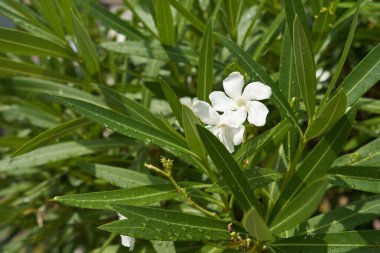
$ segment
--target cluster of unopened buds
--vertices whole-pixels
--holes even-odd
[[[254,82],[247,84],[243,91],[244,82],[244,78],[242,74],[238,72],[232,72],[223,82],[224,91],[215,91],[210,93],[209,97],[211,104],[194,98],[184,97],[180,99],[181,103],[193,110],[196,116],[205,124],[207,129],[213,133],[224,145],[231,154],[235,150],[234,146],[242,144],[245,128],[244,124],[246,120],[250,123],[256,126],[264,126],[266,122],[266,118],[269,111],[265,105],[259,101],[270,98],[272,92],[270,87],[260,82]]]

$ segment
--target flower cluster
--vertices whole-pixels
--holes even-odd
[[[244,77],[238,72],[232,72],[223,82],[224,92],[220,91],[215,91],[210,93],[209,97],[211,104],[196,98],[192,99],[185,97],[180,99],[181,103],[193,110],[196,116],[205,124],[207,129],[213,133],[225,146],[230,153],[234,152],[234,146],[241,144],[243,137],[245,128],[243,124],[246,120],[250,123],[256,126],[263,126],[266,122],[266,117],[269,111],[265,105],[259,101],[270,97],[272,92],[270,87],[260,82],[254,82],[247,84],[243,91],[244,81]]]

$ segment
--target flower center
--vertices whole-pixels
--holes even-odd
[[[245,107],[247,102],[245,99],[241,98],[240,98],[236,101],[236,105],[239,107]]]

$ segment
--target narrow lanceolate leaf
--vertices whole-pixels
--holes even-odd
[[[315,111],[316,87],[316,81],[314,60],[311,48],[307,37],[300,21],[296,14],[294,21],[293,28],[293,45],[295,64],[298,81],[301,93],[309,118],[310,120],[313,116]]]
[[[270,230],[274,233],[278,233],[289,229],[304,221],[308,218],[314,213],[323,197],[326,190],[329,182],[327,178],[323,178],[315,181],[310,184],[302,190],[300,192],[297,196],[290,201],[286,208],[281,209],[281,210],[276,216],[270,226]]]
[[[158,1],[155,1],[156,14],[155,18],[156,24],[158,30],[160,42],[167,45],[174,45],[175,43],[175,32],[173,18],[168,0],[162,0]]]
[[[245,229],[253,236],[258,240],[263,241],[272,241],[273,237],[267,225],[255,208],[253,208],[246,212],[245,214],[242,222],[244,226]]]
[[[280,61],[279,82],[279,87],[282,93],[288,102],[290,104],[293,98],[299,98],[293,101],[294,105],[292,109],[297,113],[299,109],[300,98],[300,94],[298,82],[295,68],[294,57],[292,46],[292,41],[288,26],[287,25],[284,34],[281,49]],[[287,158],[288,163],[293,160],[297,147],[298,143],[299,135],[293,126],[291,130],[286,132],[286,136],[284,139],[284,151]]]
[[[65,160],[71,158],[79,157],[90,154],[94,153],[101,150],[107,150],[113,148],[119,148],[124,146],[124,143],[111,140],[91,140],[89,141],[74,141],[64,142],[43,147],[37,149],[25,154],[19,156],[15,158],[6,158],[0,161],[0,171],[7,171],[11,170],[22,169],[26,167],[33,167],[55,162]]]
[[[352,123],[355,117],[355,112],[351,111],[335,124],[335,125],[315,147],[298,167],[295,173],[290,179],[273,208],[269,219],[272,220],[280,210],[286,209],[292,199],[293,199],[311,182],[324,175],[335,159],[344,145],[351,129]]]
[[[48,0],[40,0],[36,1],[33,1],[33,3],[38,10],[40,12],[47,23],[55,33],[61,37],[64,37],[64,32],[63,23],[60,15],[59,14],[59,7],[57,2]]]
[[[75,57],[67,51],[63,46],[54,43],[50,41],[28,33],[12,29],[0,28],[0,52],[7,52],[16,54],[27,55],[49,56],[66,57]]]
[[[184,213],[147,207],[142,207],[122,205],[113,205],[113,209],[129,219],[125,220],[117,221],[101,226],[100,229],[116,233],[132,236],[143,239],[166,241],[175,241],[218,240],[230,240],[231,238],[230,234],[228,231],[228,222]],[[237,226],[233,226],[233,229],[241,234],[246,234],[244,230]]]
[[[255,207],[261,214],[261,208],[260,204],[257,199],[250,187],[244,175],[239,166],[229,152],[224,146],[213,134],[203,127],[197,125],[198,132],[209,155],[219,172],[222,178],[225,182],[234,196],[237,201],[244,210],[248,210],[252,207]]]
[[[212,30],[212,19],[210,19],[207,25],[207,27],[203,35],[201,45],[199,60],[198,68],[197,89],[197,96],[200,100],[205,101],[209,101],[208,97],[212,90],[213,84],[213,68],[214,50],[214,46]]]
[[[361,148],[350,154],[347,154],[340,157],[335,161],[333,165],[336,166],[344,166],[348,165],[351,166],[379,166],[380,160],[380,138],[377,138],[371,142],[361,147]]]
[[[193,155],[188,149],[186,142],[175,139],[168,133],[164,133],[156,129],[146,125],[132,118],[120,114],[113,111],[90,103],[75,99],[64,97],[56,97],[58,101],[67,106],[71,109],[79,113],[83,114],[83,116],[93,121],[103,125],[113,130],[114,131],[132,138],[153,143],[161,147],[169,149],[172,152],[177,154],[180,153],[189,155]]]
[[[206,25],[196,16],[185,8],[179,1],[175,0],[169,0],[170,4],[182,15],[197,29],[202,32],[204,32],[206,28]]]
[[[139,172],[129,169],[100,164],[80,163],[79,165],[81,169],[85,172],[103,180],[113,185],[117,186],[121,188],[130,188],[142,186],[146,185],[150,185],[165,184],[166,181],[164,179]]]
[[[25,98],[31,98],[36,99],[47,98],[43,95],[59,95],[83,100],[97,105],[104,106],[104,102],[96,97],[90,94],[78,89],[59,83],[37,79],[30,78],[16,77],[8,78],[0,79],[0,93],[3,95],[14,95]]]
[[[22,62],[18,62],[10,60],[6,58],[0,58],[0,77],[8,76],[13,75],[19,75],[35,77],[61,82],[75,82],[76,80],[70,76],[64,75],[58,72],[57,72],[31,64]]]
[[[371,221],[375,219],[379,216],[380,210],[380,195],[375,195],[362,200],[356,201],[346,206],[337,208],[325,214],[321,214],[317,216],[310,219],[291,230],[283,232],[283,236],[287,237],[305,235],[311,235],[325,233],[333,233],[342,231],[347,230],[352,230],[357,226]]]
[[[156,42],[127,41],[122,43],[114,42],[106,42],[101,44],[101,46],[110,51],[118,53],[131,55],[134,56],[138,56],[150,59],[154,59],[171,62],[181,62],[194,65],[198,65],[198,56],[196,52],[189,47],[181,46],[171,47],[173,46],[164,46]],[[224,66],[220,62],[216,62],[215,66],[223,70]]]
[[[380,42],[375,48],[370,51],[367,55],[353,70],[342,82],[341,86],[346,92],[348,100],[348,106],[352,105],[374,85],[380,80]]]
[[[258,189],[259,188],[263,186],[276,181],[282,178],[282,174],[274,170],[265,168],[256,168],[252,169],[248,169],[243,171],[244,176],[247,180],[252,190]],[[225,193],[225,192],[229,194],[230,190],[222,178],[218,183],[213,185],[207,189],[208,192]]]
[[[132,188],[109,191],[96,192],[61,196],[55,197],[54,200],[68,205],[82,208],[97,209],[112,209],[112,204],[141,205],[146,205],[175,198],[181,198],[181,196],[172,184],[164,184],[162,185],[149,185]],[[179,185],[186,191],[204,188],[208,186],[207,184],[189,183],[183,183]]]
[[[11,157],[15,157],[28,152],[48,143],[56,141],[60,137],[83,126],[84,126],[90,123],[87,119],[81,118],[76,119],[65,122],[47,130],[36,136],[24,144],[11,154]]]
[[[129,115],[133,118],[145,124],[158,129],[165,132],[168,131],[173,131],[173,137],[179,138],[183,141],[183,137],[175,131],[172,127],[168,127],[164,122],[150,111],[150,110],[140,103],[127,97],[120,93],[119,93],[112,89],[107,87],[108,86],[98,84],[97,86],[102,94],[105,98],[106,103],[113,109],[121,113]]]
[[[305,136],[305,140],[309,140],[316,137],[321,135],[329,130],[335,123],[345,112],[347,104],[347,97],[343,89],[340,89],[335,96],[331,98],[329,102],[316,114],[311,124],[307,129]]]
[[[332,233],[306,236],[302,236],[285,239],[273,243],[269,246],[272,250],[272,252],[291,253],[297,252],[298,253],[320,253],[324,252],[333,253],[343,253],[348,252],[363,253],[376,252],[380,251],[380,244],[377,242],[380,235],[380,231],[349,231],[351,232]]]
[[[147,40],[146,36],[142,35],[136,28],[116,15],[112,13],[105,8],[94,2],[92,2],[90,6],[91,8],[91,13],[89,14],[93,15],[104,23],[108,27],[113,29],[118,32],[127,36],[129,40]]]
[[[200,157],[206,159],[207,159],[207,154],[196,128],[196,124],[200,124],[201,123],[199,120],[189,108],[185,106],[182,106],[182,119],[183,127],[186,137],[187,142],[191,150],[195,153]]]
[[[63,47],[64,47],[65,43],[65,41],[46,29],[46,27],[42,28],[35,24],[25,19],[14,12],[13,12],[9,6],[3,6],[1,5],[5,2],[1,2],[0,5],[0,13],[4,16],[12,20],[17,26],[30,33],[43,39],[48,40]]]
[[[171,108],[174,115],[178,121],[181,126],[183,125],[182,122],[182,105],[179,100],[177,96],[171,87],[164,79],[160,78],[161,87],[168,102]]]
[[[363,191],[375,193],[380,193],[380,169],[379,165],[375,166],[351,166],[335,167],[331,168],[328,172],[331,179],[331,184],[347,188]]]
[[[301,0],[294,0],[290,1],[284,1],[284,5],[286,14],[286,18],[290,33],[290,34],[294,34],[293,27],[295,16],[299,16],[298,17],[308,40],[310,41],[310,34],[308,25],[308,21],[305,14],[304,5]]]
[[[249,55],[235,43],[223,36],[218,34],[213,34],[221,44],[225,46],[236,59],[240,65],[244,68],[255,81],[259,80],[271,87],[273,93],[272,94],[271,99],[276,107],[280,112],[282,116],[286,118],[300,131],[301,131],[300,127],[298,126],[298,122],[296,117],[289,104],[284,97],[278,87],[272,79],[258,63],[254,61],[250,55]]]
[[[95,46],[92,41],[87,31],[83,26],[80,20],[73,11],[72,13],[73,29],[76,42],[77,45],[83,59],[85,63],[87,69],[91,74],[94,73],[99,70],[98,55]]]

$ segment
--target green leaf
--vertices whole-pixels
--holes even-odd
[[[376,166],[378,167],[372,166],[351,166],[335,167],[331,168],[328,172],[332,180],[331,184],[351,189],[375,193],[380,193],[380,167]]]
[[[308,218],[314,213],[322,199],[325,193],[327,186],[329,182],[326,178],[322,178],[315,181],[309,184],[296,196],[290,201],[285,208],[281,209],[273,220],[270,225],[270,230],[274,233],[278,233],[289,229],[299,224],[304,221]]]
[[[104,102],[88,93],[81,90],[58,83],[54,82],[30,78],[16,77],[12,77],[14,78],[0,79],[0,90],[1,94],[6,95],[13,95],[27,98],[36,99],[47,98],[46,94],[47,95],[62,95],[62,96],[74,98],[89,102],[100,106],[104,106]]]
[[[28,166],[28,168],[64,160],[71,158],[79,157],[97,152],[97,151],[106,150],[113,148],[120,148],[125,146],[124,143],[111,140],[91,140],[89,141],[72,141],[64,142],[43,147],[37,149],[25,154],[19,156],[15,158],[6,158],[0,161],[0,171],[6,172],[7,171],[22,169]]]
[[[246,158],[249,162],[249,165],[252,166],[258,163],[269,153],[276,147],[281,143],[289,129],[291,124],[284,120],[276,125],[276,126],[253,138],[245,142],[240,149],[235,152],[234,157],[240,165]]]
[[[346,109],[347,103],[347,97],[343,89],[340,89],[337,94],[332,97],[315,116],[310,126],[308,127],[304,137],[307,141],[321,135],[329,130],[336,122],[340,118],[344,115]]]
[[[271,241],[274,239],[268,227],[265,222],[255,208],[252,208],[247,212],[245,214],[242,222],[246,230],[259,241]]]
[[[197,96],[200,100],[205,101],[209,101],[208,97],[212,90],[213,86],[213,68],[214,50],[214,46],[212,30],[212,19],[210,19],[207,25],[207,27],[203,35],[201,44],[199,60],[198,68],[197,85]]]
[[[19,105],[15,104],[9,105],[0,105],[0,113],[5,121],[10,122],[15,122],[26,123],[40,128],[44,128],[44,129],[53,127],[59,123],[59,118],[46,111],[42,111],[31,104],[26,103],[25,105]]]
[[[182,117],[183,127],[188,145],[189,145],[190,149],[200,157],[206,160],[207,160],[207,154],[205,149],[203,146],[202,141],[200,138],[196,128],[196,124],[200,124],[201,123],[199,120],[189,108],[185,106],[182,106]]]
[[[83,60],[84,60],[86,67],[90,74],[92,74],[98,71],[99,71],[98,54],[94,45],[87,31],[83,26],[81,22],[74,12],[73,10],[72,12],[73,30],[76,43],[81,54]]]
[[[164,79],[160,78],[161,87],[170,106],[175,117],[178,121],[181,126],[183,126],[182,121],[182,105],[179,100],[177,96],[171,87]]]
[[[289,103],[293,103],[294,104],[292,109],[297,113],[299,109],[300,93],[295,67],[291,36],[287,25],[284,34],[281,49],[280,61],[279,82],[279,87],[282,93],[285,97]],[[293,125],[292,129],[288,131],[284,140],[284,150],[288,163],[292,161],[296,152],[298,143],[299,135]]]
[[[198,56],[191,48],[183,46],[178,46],[174,47],[162,45],[156,42],[151,42],[143,41],[145,42],[135,41],[127,41],[122,43],[114,42],[105,42],[100,45],[108,50],[113,52],[135,56],[143,57],[149,59],[154,59],[176,63],[181,62],[193,65],[198,65]],[[215,62],[215,66],[220,69],[224,69],[224,65],[219,62]]]
[[[172,127],[168,127],[164,122],[150,111],[150,110],[140,103],[127,97],[122,94],[117,92],[112,89],[107,87],[108,86],[98,84],[97,87],[105,98],[107,104],[113,109],[121,113],[129,115],[138,121],[142,122],[145,124],[160,130],[161,131],[165,132],[169,131],[173,132],[173,137],[180,138],[183,142],[183,136],[177,133]]]
[[[377,218],[380,211],[380,195],[376,195],[349,204],[343,207],[336,208],[329,212],[325,214],[321,214],[310,219],[291,230],[285,231],[284,235],[288,237],[292,236],[309,235],[325,233],[331,233],[354,229],[357,226],[371,221]]]
[[[224,146],[213,134],[203,127],[197,125],[198,132],[207,151],[211,159],[215,165],[219,172],[222,178],[230,189],[235,198],[240,205],[244,210],[248,210],[252,207],[254,207],[261,212],[261,206],[253,192],[250,187],[243,173],[234,159],[227,149]]]
[[[59,6],[56,1],[46,0],[33,0],[33,5],[37,7],[38,11],[40,12],[47,23],[52,29],[55,33],[61,37],[64,37],[65,33],[64,34],[63,23],[61,17],[59,14]]]
[[[71,54],[62,46],[40,37],[24,32],[13,29],[0,28],[0,52],[7,52],[24,55],[52,56],[63,57],[75,57]]]
[[[75,78],[50,70],[51,69],[42,68],[32,64],[22,62],[18,62],[3,58],[0,57],[0,77],[8,76],[13,75],[22,75],[42,78],[60,82],[76,82]]]
[[[15,13],[13,12],[9,6],[5,7],[1,6],[1,4],[5,4],[2,2],[0,5],[0,13],[4,16],[12,20],[17,26],[30,33],[41,38],[49,41],[59,45],[63,47],[65,46],[65,41],[61,38],[60,38],[51,32],[36,25],[29,21],[24,19],[24,18],[19,16]]]
[[[15,157],[33,150],[48,143],[56,141],[60,137],[76,129],[86,125],[90,122],[86,119],[83,118],[73,119],[74,120],[67,121],[54,127],[49,129],[34,137],[25,143],[10,155],[10,157]]]
[[[180,13],[197,29],[202,32],[204,32],[206,29],[206,25],[192,13],[187,10],[186,8],[181,5],[179,1],[175,0],[169,0],[170,4]]]
[[[161,147],[169,149],[172,152],[176,154],[180,153],[187,155],[194,155],[188,149],[186,142],[182,142],[175,138],[169,133],[164,133],[158,130],[129,117],[99,106],[83,101],[65,97],[56,97],[57,100],[71,109],[79,113],[83,114],[83,116],[99,124],[106,126],[114,131],[132,138],[153,143]]]
[[[272,210],[270,217],[270,222],[280,210],[286,209],[292,199],[293,199],[311,182],[324,175],[335,159],[346,142],[348,136],[356,113],[351,110],[349,113],[342,117],[326,135],[319,142],[298,167],[295,173],[291,177]]]
[[[83,208],[96,209],[112,209],[112,204],[141,205],[145,205],[176,198],[181,198],[181,196],[172,184],[165,184],[161,185],[148,185],[132,188],[108,191],[85,193],[54,197],[54,200],[67,205]],[[185,190],[187,191],[204,188],[208,186],[207,184],[189,183],[180,183],[179,185]]]
[[[322,107],[323,106],[328,96],[329,96],[337,81],[343,68],[345,62],[351,47],[352,41],[353,41],[356,28],[358,20],[360,8],[362,3],[363,3],[363,0],[359,0],[361,1],[357,1],[356,6],[355,14],[351,24],[350,30],[343,49],[341,56],[337,65],[337,67],[334,72],[332,79],[323,98],[321,102]],[[330,7],[333,8],[333,3],[331,3]]]
[[[240,65],[248,72],[250,76],[256,80],[259,80],[268,85],[272,88],[272,95],[271,99],[273,103],[280,112],[282,116],[286,118],[300,131],[301,131],[300,127],[298,126],[298,122],[296,117],[290,106],[286,100],[281,93],[279,88],[271,78],[259,64],[253,60],[251,56],[246,53],[246,52],[233,42],[225,37],[218,34],[213,34],[221,44],[224,45],[237,60]]]
[[[311,48],[307,37],[300,21],[296,14],[294,21],[293,28],[293,47],[295,63],[296,71],[301,94],[310,120],[313,116],[315,111],[316,89],[316,81],[314,60]]]
[[[331,29],[336,17],[335,13],[336,11],[336,6],[335,2],[325,1],[312,1],[318,3],[316,4],[321,4],[316,11],[318,12],[314,14],[315,18],[315,21],[313,25],[312,31],[312,35],[314,47],[314,51],[317,52],[322,46],[325,41],[328,34]]]
[[[79,166],[83,171],[103,180],[121,188],[130,188],[142,186],[147,185],[152,185],[165,184],[166,180],[164,179],[139,172],[129,169],[121,168],[107,165],[97,164],[84,163],[80,163]]]
[[[357,103],[358,109],[361,110],[363,110],[372,113],[380,114],[380,100],[368,98],[362,97],[363,98],[359,98],[359,100]]]
[[[300,23],[308,41],[309,44],[311,40],[310,37],[310,33],[308,25],[309,24],[304,9],[304,5],[301,0],[293,0],[291,1],[284,1],[284,5],[286,14],[286,18],[289,29],[291,35],[294,34],[293,26],[294,24],[295,18],[297,15],[300,20]]]
[[[254,168],[252,169],[248,169],[243,171],[244,176],[247,180],[252,190],[255,190],[263,186],[276,181],[282,178],[282,174],[274,170],[265,168]],[[208,192],[225,193],[229,193],[230,191],[223,179],[221,179],[218,183],[213,185],[207,189]]]
[[[334,233],[316,235],[295,237],[281,240],[271,244],[270,247],[273,251],[271,252],[292,253],[296,252],[301,253],[322,253],[320,252],[337,253],[350,252],[361,253],[378,252],[380,248],[378,241],[380,235],[380,231],[352,231],[348,232]]]
[[[147,207],[143,207],[120,205],[113,205],[114,210],[129,218],[126,220],[116,221],[99,227],[100,229],[116,233],[132,236],[143,239],[166,241],[183,241],[208,240],[231,240],[230,234],[228,231],[228,222],[184,213]],[[234,226],[234,230],[245,234],[243,229],[237,226]]]
[[[348,106],[351,106],[353,104],[362,96],[374,85],[380,80],[380,42],[376,47],[371,50],[367,55],[353,70],[342,82],[341,86],[346,92],[348,100]]]
[[[174,45],[176,41],[175,38],[175,33],[173,17],[171,12],[170,7],[168,0],[162,0],[158,1],[155,1],[156,15],[155,20],[159,35],[160,42],[166,45]]]
[[[354,152],[353,153],[344,155],[340,157],[335,161],[333,165],[336,166],[343,166],[347,165],[354,166],[379,166],[380,158],[380,138],[378,138],[363,146]]]
[[[130,40],[147,40],[147,37],[145,36],[141,33],[133,26],[116,15],[112,13],[105,8],[98,4],[94,2],[93,1],[90,5],[90,10],[91,10],[90,14],[100,20],[107,26],[122,34],[126,35]]]
[[[281,11],[277,16],[263,35],[262,40],[261,38],[260,42],[255,49],[253,54],[253,58],[256,60],[265,54],[265,51],[263,54],[263,50],[267,48],[270,44],[270,43],[274,41],[283,30],[285,23],[285,15],[284,11]]]

